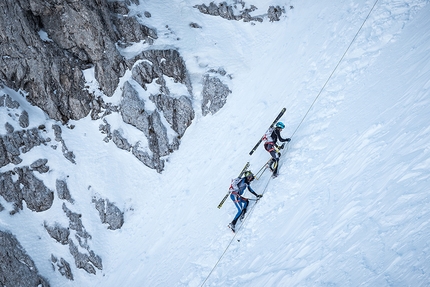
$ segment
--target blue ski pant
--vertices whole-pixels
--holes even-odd
[[[235,225],[243,210],[247,208],[249,201],[246,199],[240,196],[233,194],[231,194],[230,197],[234,203],[238,211],[232,222]]]

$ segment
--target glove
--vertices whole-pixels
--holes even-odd
[[[257,198],[259,199],[264,195],[257,194]]]
[[[286,141],[289,142],[292,140],[289,138],[287,138]]]

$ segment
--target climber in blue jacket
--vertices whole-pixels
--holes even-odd
[[[259,199],[263,196],[255,193],[253,189],[251,188],[250,184],[255,178],[251,171],[246,171],[244,178],[237,178],[233,180],[230,189],[231,192],[230,197],[234,203],[238,211],[232,222],[228,225],[234,232],[236,223],[239,218],[243,219],[246,212],[249,201],[248,199],[242,196],[246,188],[254,195]]]

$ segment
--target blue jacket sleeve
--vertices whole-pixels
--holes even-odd
[[[251,187],[249,183],[247,186],[249,191],[254,195],[257,196],[257,192],[256,194],[252,188]]]

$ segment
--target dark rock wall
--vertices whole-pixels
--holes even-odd
[[[0,230],[0,285],[7,287],[37,287],[35,286],[46,287],[50,285],[43,277],[39,275],[38,271],[33,261],[26,253],[14,235],[8,232]]]
[[[96,77],[102,90],[106,95],[111,96],[126,68],[126,63],[116,48],[117,43],[124,45],[131,41],[145,40],[151,42],[157,37],[155,31],[141,25],[133,18],[125,17],[120,14],[114,13],[121,7],[126,10],[124,2],[95,1],[87,0],[81,1],[5,0],[0,2],[0,24],[2,28],[0,32],[0,79],[7,85],[16,90],[21,89],[27,92],[29,101],[43,109],[51,118],[65,122],[71,119],[79,119],[86,116],[91,110],[91,96],[84,88],[84,81],[82,70],[94,66]]]
[[[141,143],[129,143],[128,151],[134,145],[134,154],[146,165],[160,172],[164,169],[164,161],[159,158],[169,154],[178,148],[180,139],[194,117],[194,111],[192,107],[192,86],[185,63],[176,49],[158,50],[146,50],[133,59],[124,60],[116,47],[125,47],[137,42],[143,41],[151,45],[157,37],[156,31],[141,24],[133,17],[128,17],[127,1],[99,1],[85,0],[79,1],[5,0],[0,3],[0,9],[6,13],[0,13],[0,27],[7,27],[0,32],[0,51],[3,56],[0,60],[0,81],[16,90],[20,89],[28,93],[27,100],[44,110],[50,118],[66,123],[71,119],[78,120],[91,113],[93,119],[97,119],[111,113],[120,111],[125,123],[134,125],[148,137],[150,154],[142,154],[136,145]],[[109,107],[101,97],[97,98],[86,90],[82,71],[89,68],[94,68],[96,80],[105,95],[111,96],[118,87],[119,79],[127,69],[132,69],[133,78],[146,91],[146,85],[154,82],[160,86],[160,95],[150,95],[157,106],[157,111],[146,111],[137,117],[134,112],[128,113],[130,104],[126,103],[131,89],[127,84],[123,88],[125,98],[120,107]],[[188,95],[173,95],[166,83],[166,76],[186,86],[188,91]],[[168,140],[165,126],[161,120],[163,116],[178,135],[178,139]],[[64,154],[70,161],[75,162],[74,155],[68,152],[65,143],[61,141]],[[126,139],[120,139],[120,133],[116,132],[115,143],[123,148]],[[28,114],[21,114],[20,123],[28,126]],[[2,160],[20,160],[13,156]],[[105,115],[98,115],[102,110]],[[0,142],[0,149],[5,147]]]
[[[185,62],[176,49],[147,49],[132,59],[123,59],[118,49],[143,41],[151,46],[157,38],[156,30],[142,25],[133,17],[128,16],[128,1],[77,0],[2,0],[0,4],[0,89],[6,86],[21,92],[30,103],[40,108],[52,119],[57,121],[48,130],[45,125],[35,126],[29,114],[9,95],[0,91],[0,113],[8,115],[4,126],[5,134],[0,134],[0,168],[6,167],[0,173],[0,194],[10,205],[5,207],[0,204],[0,212],[9,212],[10,217],[16,214],[25,207],[35,212],[43,212],[52,208],[55,196],[63,200],[62,209],[69,222],[65,228],[56,222],[44,222],[43,226],[55,244],[68,245],[76,267],[92,274],[103,269],[102,258],[89,248],[92,237],[83,226],[80,214],[73,211],[73,204],[80,196],[72,197],[65,178],[56,180],[56,193],[48,188],[39,176],[50,171],[49,158],[38,159],[28,166],[20,166],[23,155],[38,146],[49,146],[55,151],[59,146],[67,163],[77,164],[80,160],[67,147],[62,132],[69,120],[78,120],[90,114],[93,120],[103,120],[100,131],[106,135],[105,142],[112,142],[119,148],[132,154],[147,166],[161,172],[164,167],[164,158],[178,148],[181,140],[195,116],[193,89]],[[49,286],[46,280],[38,275],[38,271],[15,237],[6,231],[0,229],[0,286]],[[202,114],[215,113],[222,108],[231,92],[223,80],[227,73],[222,69],[202,76],[203,87]],[[121,228],[124,223],[124,214],[115,204],[104,198],[93,198],[94,207],[98,211],[101,223],[113,230]],[[218,6],[212,3],[208,7],[203,4],[198,9],[204,13],[220,16],[232,20],[261,21],[261,17],[252,17],[248,14],[256,8],[244,9],[240,15],[234,15],[232,8],[222,3]],[[107,116],[116,112],[126,125],[132,125],[143,133],[149,141],[147,147],[140,142],[130,142],[119,128],[112,131]],[[122,92],[122,98],[117,107],[88,91],[82,71],[93,67],[100,90],[104,95],[111,96],[119,88]],[[68,279],[73,280],[72,266],[62,257],[51,254],[52,267]],[[186,94],[178,94],[171,90],[168,83],[172,81],[186,86]],[[159,93],[141,95],[148,85],[158,85]],[[127,70],[131,70],[132,76],[122,87],[117,84]],[[270,20],[281,17],[280,9],[271,9]],[[189,28],[203,28],[194,22]],[[156,106],[155,110],[150,110],[147,106]],[[150,12],[145,12],[145,17],[151,17]]]
[[[67,183],[68,176],[56,180],[55,185],[56,193],[45,185],[43,174],[51,172],[48,157],[60,146],[59,155],[63,155],[66,164],[75,164],[77,160],[73,152],[68,149],[65,141],[62,136],[63,126],[53,124],[50,130],[44,124],[34,128],[33,120],[28,112],[15,100],[16,95],[0,94],[0,116],[5,119],[4,128],[5,134],[0,134],[0,196],[6,201],[6,206],[0,205],[0,212],[10,213],[6,216],[16,216],[24,207],[34,212],[41,213],[53,208],[55,196],[71,205],[75,202]],[[96,269],[103,270],[102,258],[93,252],[90,247],[90,241],[92,237],[86,230],[81,221],[81,214],[73,212],[71,207],[67,207],[64,202],[62,207],[63,215],[69,219],[69,225],[64,227],[55,221],[51,223],[45,221],[43,225],[49,235],[53,240],[52,244],[56,243],[69,246],[69,250],[74,259],[76,268],[80,268],[92,274],[96,274]],[[16,238],[0,227],[0,286],[48,286],[47,281],[38,275],[33,263],[30,258],[20,246]],[[100,215],[100,223],[109,223],[107,228],[116,229],[121,228],[124,221],[123,212],[106,198],[107,206],[105,210],[100,209],[100,205],[96,206],[98,211],[103,213],[103,219]],[[51,261],[53,268],[68,279],[73,280],[72,266],[63,258],[51,254]],[[35,160],[29,165],[22,165],[23,159],[37,147],[47,149],[45,153],[48,158],[42,158]],[[85,249],[87,253],[80,253],[79,248]]]

